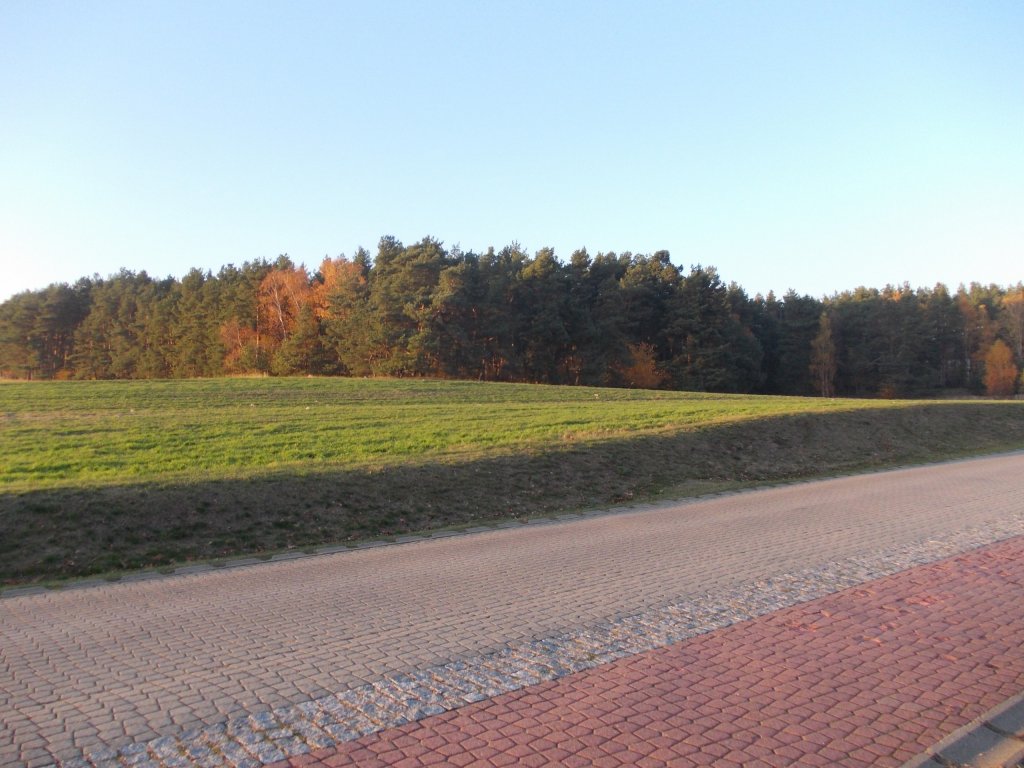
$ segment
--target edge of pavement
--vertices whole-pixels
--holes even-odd
[[[952,733],[919,755],[903,764],[902,768],[1013,768],[1024,765],[1024,691],[999,705]]]

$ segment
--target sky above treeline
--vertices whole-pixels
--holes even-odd
[[[519,242],[529,253],[550,245],[564,261],[576,250],[650,253],[665,248],[678,265],[708,264],[752,294],[793,290],[819,297],[863,285],[981,282],[1005,285],[1024,279],[1024,2],[1003,2],[606,2],[390,1],[273,2],[4,0],[0,16],[0,301],[17,292],[126,268],[159,277],[285,254],[309,266],[393,234],[408,245],[428,235],[469,252]]]

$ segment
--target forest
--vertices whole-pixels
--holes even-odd
[[[751,297],[736,283],[725,283],[715,268],[696,265],[685,271],[672,263],[666,250],[651,254],[575,252],[566,263],[546,248],[529,255],[517,244],[477,255],[428,237],[408,247],[394,237],[382,237],[375,256],[361,248],[351,257],[325,258],[313,274],[287,256],[224,266],[215,274],[194,269],[179,280],[128,271],[20,293],[0,304],[0,377],[24,379],[125,379],[207,377],[245,374],[422,377],[723,392],[896,398],[980,394],[1009,398],[1021,387],[1019,372],[1024,359],[1024,285],[912,288],[908,285],[855,289],[819,299],[794,293]]]

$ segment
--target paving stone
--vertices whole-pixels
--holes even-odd
[[[209,572],[215,570],[213,566],[207,563],[199,563],[190,565],[174,568],[174,574],[179,576],[183,575],[200,574],[204,574]]]
[[[42,594],[49,592],[48,588],[39,586],[31,586],[29,587],[20,587],[6,588],[0,591],[0,598],[15,597]]]
[[[120,581],[126,583],[141,581],[146,581],[166,578],[166,575],[156,571],[147,571],[143,572],[127,574],[121,577]]]
[[[1024,516],[1019,503],[1024,463],[1019,455],[802,485],[682,504],[636,507],[539,525],[511,521],[485,535],[427,539],[415,547],[387,547],[384,542],[342,553],[265,563],[242,570],[202,566],[194,575],[16,596],[0,612],[0,632],[17,665],[0,671],[0,688],[19,704],[0,703],[0,720],[8,728],[20,717],[43,738],[60,740],[51,723],[63,723],[79,748],[128,744],[112,724],[137,711],[151,734],[212,725],[259,708],[286,708],[327,690],[343,694],[397,673],[441,668],[451,658],[480,658],[488,678],[460,679],[474,691],[441,686],[419,707],[393,697],[390,709],[358,696],[360,729],[348,728],[340,721],[316,725],[330,736],[380,727],[380,718],[418,718],[475,694],[484,697],[726,626],[849,586],[1024,532]],[[22,705],[42,690],[62,701],[89,701],[85,723]]]
[[[1024,695],[1020,695],[1017,700],[997,715],[990,718],[987,722],[997,730],[1020,739],[1024,739]]]
[[[668,646],[655,649],[555,681],[505,694],[415,723],[370,734],[319,754],[302,764],[310,768],[362,764],[401,765],[405,759],[461,765],[475,737],[512,762],[532,749],[541,765],[572,764],[559,744],[578,743],[569,752],[589,765],[642,765],[632,750],[640,742],[652,748],[646,759],[700,765],[841,765],[856,768],[902,764],[914,751],[906,745],[925,743],[973,719],[1024,685],[1024,542],[1020,537],[976,551],[894,575]],[[943,750],[943,761],[917,762],[932,766],[960,760],[967,766],[987,750],[993,768],[1013,752],[993,753],[993,744],[973,740],[959,753]],[[928,679],[937,696],[924,712],[914,708],[919,697],[901,681],[918,676]],[[979,699],[948,705],[966,688],[979,690]],[[886,627],[886,643],[864,642],[865,633]],[[650,733],[636,738],[618,724],[635,726],[650,723]],[[861,708],[846,704],[861,698],[870,704],[871,717],[858,717]],[[731,688],[740,693],[726,715],[723,703]],[[918,718],[892,717],[892,712],[918,710]],[[742,757],[755,744],[770,751],[750,753],[756,761]],[[952,658],[946,647],[963,650]],[[849,720],[852,728],[831,728]],[[942,642],[921,643],[922,636]]]
[[[88,580],[83,580],[70,582],[61,586],[60,591],[69,591],[91,589],[98,587],[106,586],[112,583],[105,580],[90,579]]]
[[[1017,739],[1009,739],[986,728],[978,728],[962,737],[952,744],[941,749],[939,755],[952,764],[970,766],[1002,766],[1021,753],[1024,746]]]

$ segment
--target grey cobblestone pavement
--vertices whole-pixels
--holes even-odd
[[[162,579],[13,597],[0,602],[0,764],[91,766],[260,765],[685,638],[1011,536],[1024,535],[1024,454],[1004,456],[818,482],[545,525]]]
[[[1018,768],[1024,764],[1024,693],[1021,693],[953,733],[933,746],[924,753],[905,763],[901,768],[947,768],[951,766],[966,768]]]

